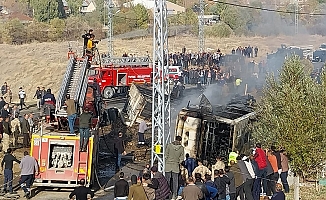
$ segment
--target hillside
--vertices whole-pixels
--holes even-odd
[[[28,100],[31,100],[37,86],[44,86],[47,88],[52,88],[53,92],[57,95],[67,63],[67,52],[68,42],[52,42],[50,43],[42,43],[26,44],[18,46],[1,44],[2,54],[0,54],[0,64],[2,71],[0,78],[0,84],[2,85],[4,81],[8,82],[12,90],[14,98],[17,102],[18,87],[23,86],[28,96]],[[283,36],[277,37],[253,37],[249,38],[245,37],[227,38],[223,39],[215,38],[210,38],[206,39],[206,47],[212,50],[220,48],[222,52],[230,53],[231,49],[240,46],[246,46],[250,45],[259,47],[259,56],[256,60],[265,59],[267,52],[276,51],[281,44],[294,45],[313,45],[316,49],[320,44],[325,42],[325,38],[320,36],[299,36],[297,37]],[[152,52],[152,38],[142,38],[144,39],[126,40],[118,40],[114,41],[115,56],[120,56],[125,52],[139,55],[140,56],[145,55],[146,51]],[[185,36],[169,38],[169,48],[170,52],[179,52],[184,45],[190,52],[197,52],[197,38]],[[104,40],[100,42],[99,48],[101,52],[107,51],[107,42]],[[78,44],[82,44],[80,40]]]

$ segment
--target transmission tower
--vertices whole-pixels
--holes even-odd
[[[113,0],[107,0],[108,16],[108,34],[107,32],[108,38],[108,56],[111,57],[113,56],[113,28],[112,23],[113,11],[112,13],[114,6],[114,5],[112,1]]]
[[[166,0],[155,0],[154,12],[153,37],[153,68],[152,109],[152,147],[151,162],[152,166],[157,164],[159,171],[164,173],[165,165],[165,160],[164,156],[166,143],[170,142],[170,92],[169,81],[168,56],[167,17],[167,13]]]
[[[295,14],[294,18],[295,17],[294,21],[295,25],[295,35],[299,34],[298,33],[299,21],[299,5],[298,0],[295,0],[295,6],[294,4],[295,8]]]
[[[198,47],[199,45],[199,51],[200,53],[204,52],[205,44],[204,27],[204,17],[205,1],[203,0],[199,0],[199,24],[198,22],[199,28],[199,42]]]

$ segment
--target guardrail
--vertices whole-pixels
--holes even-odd
[[[72,69],[76,62],[75,58],[71,55],[70,60],[69,58],[69,63],[68,63],[66,71],[61,85],[58,96],[56,103],[56,114],[61,108],[62,104],[65,97],[65,94],[69,85],[69,82],[71,78],[73,71]]]

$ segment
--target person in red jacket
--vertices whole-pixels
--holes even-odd
[[[256,162],[258,166],[258,170],[257,179],[262,179],[263,183],[263,193],[267,194],[266,193],[267,189],[267,179],[266,181],[267,173],[267,164],[266,155],[264,151],[261,147],[261,144],[259,143],[257,143],[254,155],[254,159]]]

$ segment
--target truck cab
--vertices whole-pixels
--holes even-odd
[[[148,66],[147,67],[141,66],[130,66],[120,67],[108,66],[110,67],[98,68],[92,69],[90,76],[89,74],[88,82],[93,83],[95,78],[100,86],[101,93],[104,99],[112,98],[116,94],[126,93],[132,83],[139,84],[145,84],[151,82],[151,78],[152,68]]]

